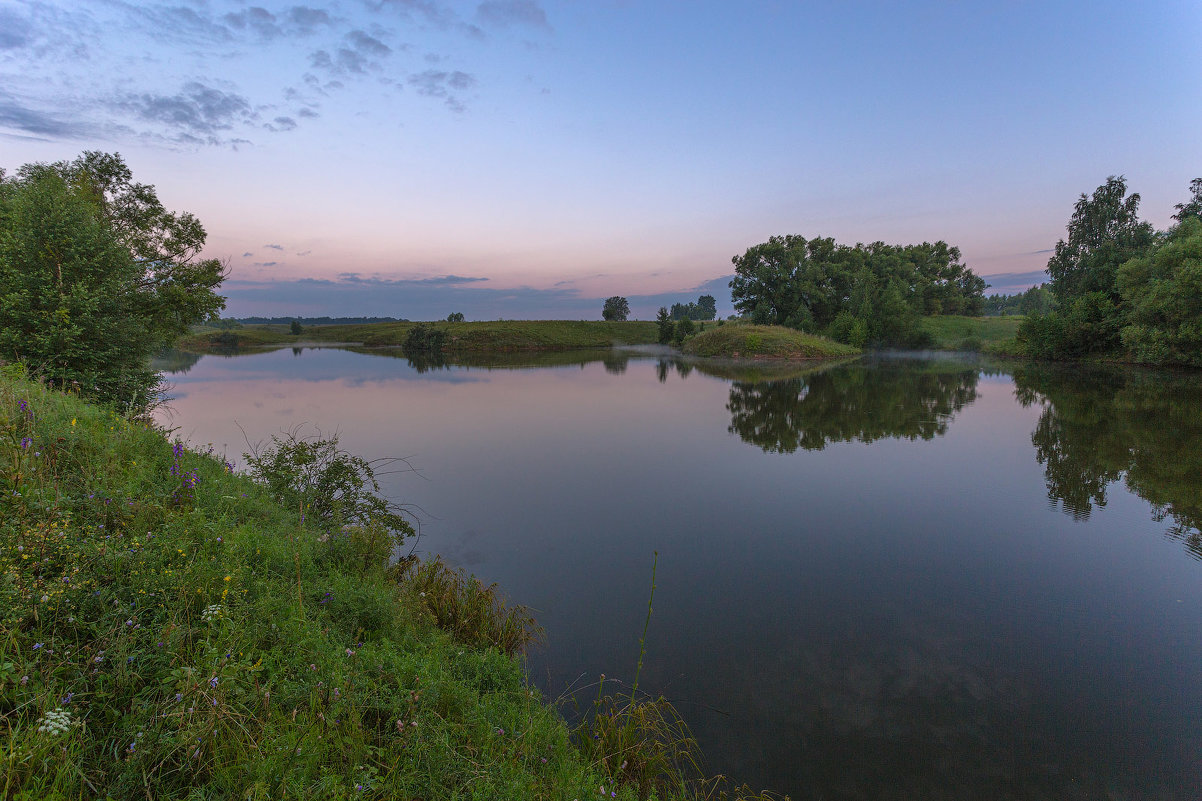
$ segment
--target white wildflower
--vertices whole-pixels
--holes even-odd
[[[60,736],[66,733],[72,724],[70,713],[59,707],[54,710],[46,712],[43,717],[39,720],[38,732],[45,733],[55,736]]]
[[[224,606],[220,604],[210,604],[202,611],[201,616],[202,620],[207,623],[215,622],[224,618],[226,614]]]

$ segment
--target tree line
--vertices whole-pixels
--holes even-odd
[[[859,347],[875,344],[926,345],[918,320],[925,315],[951,314],[980,315],[986,283],[962,264],[960,250],[942,241],[912,245],[890,245],[880,242],[850,246],[836,243],[832,237],[775,236],[732,259],[736,274],[730,283],[734,307],[745,317],[762,324],[781,325],[823,335]]]

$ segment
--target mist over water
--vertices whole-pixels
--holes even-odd
[[[528,658],[532,679],[553,697],[599,676],[632,680],[649,590],[652,552],[659,552],[658,583],[641,686],[672,699],[702,742],[712,772],[804,798],[1187,799],[1202,785],[1202,686],[1196,679],[1202,659],[1202,478],[1202,385],[1194,375],[991,365],[964,358],[874,358],[828,367],[708,366],[640,353],[516,355],[469,365],[419,364],[377,353],[308,349],[169,361],[176,396],[165,422],[191,441],[238,457],[253,442],[299,424],[340,435],[344,447],[366,457],[406,456],[419,472],[388,476],[389,495],[424,510],[419,553],[439,553],[535,609],[549,643]]]

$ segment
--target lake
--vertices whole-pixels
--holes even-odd
[[[527,658],[532,680],[553,698],[608,678],[633,680],[657,552],[657,582],[641,688],[670,698],[699,738],[711,771],[802,799],[1196,799],[1202,784],[1202,533],[1202,383],[1195,374],[992,364],[967,356],[879,356],[827,367],[742,369],[692,363],[645,351],[508,356],[471,365],[413,364],[393,353],[324,349],[288,349],[235,357],[178,355],[159,363],[174,386],[172,408],[159,419],[193,444],[240,456],[252,443],[293,427],[339,434],[343,447],[366,458],[406,457],[415,470],[385,476],[387,495],[412,506],[422,521],[418,553],[438,555],[501,587],[513,602],[531,606],[548,639]]]

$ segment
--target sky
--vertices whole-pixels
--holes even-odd
[[[1194,0],[1155,2],[967,1],[853,2],[658,0],[308,0],[304,4],[202,0],[0,0],[0,168],[72,158],[87,149],[121,153],[138,181],[153,184],[168,208],[195,213],[209,233],[205,254],[228,262],[226,315],[377,316],[437,320],[456,310],[473,319],[598,319],[604,297],[625,295],[635,318],[653,319],[657,307],[713,294],[727,315],[732,257],[774,235],[830,236],[843,243],[949,241],[995,292],[1016,292],[1043,280],[1043,269],[1080,196],[1118,174],[1141,196],[1141,215],[1163,229],[1202,166],[1202,4]]]

